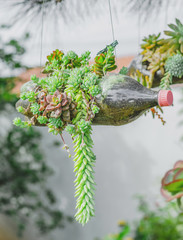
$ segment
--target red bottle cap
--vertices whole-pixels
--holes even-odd
[[[172,91],[168,90],[160,90],[158,94],[158,102],[159,106],[169,106],[173,104],[173,96]]]

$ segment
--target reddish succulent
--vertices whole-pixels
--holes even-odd
[[[50,64],[53,60],[54,60],[54,59],[59,61],[59,64],[62,60],[62,58],[64,54],[63,52],[58,50],[57,48],[54,52],[53,50],[53,54],[52,52],[48,57],[47,55],[47,58]]]
[[[162,180],[162,184],[161,191],[162,195],[166,198],[167,201],[169,201],[183,197],[183,161],[181,160],[180,160],[176,162],[173,168],[167,172]]]
[[[44,91],[41,91],[39,95],[39,101],[38,101],[40,105],[39,111],[41,111],[45,110],[46,106],[48,105],[46,99],[46,95],[48,94]]]
[[[75,110],[76,104],[72,102],[71,97],[70,97],[66,95],[68,94],[59,92],[57,89],[53,95],[48,94],[44,91],[41,92],[39,96],[39,100],[38,101],[40,105],[40,107],[39,111],[43,111],[43,116],[47,116],[47,114],[50,114],[50,117],[59,118],[57,117],[62,117],[63,120],[67,122],[69,122],[71,119],[76,113],[76,108]]]
[[[61,109],[62,105],[61,103],[62,101],[62,95],[57,89],[56,92],[52,95],[47,95],[46,98],[47,105],[43,113],[43,117],[44,116],[48,113],[51,112],[51,117],[60,117],[60,116],[62,112],[62,107]]]

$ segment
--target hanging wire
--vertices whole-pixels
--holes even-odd
[[[141,34],[141,7],[140,2],[139,0],[138,11],[138,22],[137,20],[138,28],[138,54],[140,54],[140,48]]]
[[[137,26],[138,30],[138,55],[140,55],[141,47],[140,49],[141,37],[141,5],[139,0],[138,9],[138,22],[137,20],[138,28]],[[140,71],[142,71],[142,63],[140,66]]]
[[[111,4],[110,0],[108,0],[109,10],[110,18],[111,28],[113,41],[114,43],[115,41],[114,28],[112,15]],[[116,47],[114,50],[115,54],[116,61],[117,63],[117,60]],[[118,65],[117,66],[118,68]]]
[[[169,0],[166,1],[165,10],[165,27],[167,27],[168,17],[168,10],[169,4]]]
[[[42,9],[41,25],[41,35],[40,40],[41,38],[40,43],[40,68],[42,65],[42,56],[43,42],[43,34],[44,20],[44,14],[45,0],[43,0]],[[41,73],[41,70],[40,71]]]
[[[112,33],[113,43],[115,40],[114,33],[113,20],[112,16],[111,5],[110,0],[108,0],[109,8],[110,17],[111,27]]]

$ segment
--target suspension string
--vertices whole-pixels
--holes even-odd
[[[44,20],[44,10],[45,0],[43,0],[42,7],[42,11],[41,26],[41,33],[40,40],[41,38],[40,43],[40,69],[42,65],[42,56],[43,42],[43,34]],[[41,70],[40,71],[41,73]]]
[[[111,5],[110,0],[108,0],[109,8],[110,17],[111,27],[112,33],[113,43],[115,40],[114,33],[113,20],[112,16]]]
[[[108,0],[109,10],[110,18],[111,28],[113,41],[114,43],[115,39],[114,31],[113,20],[112,15],[111,4],[110,0]],[[116,48],[114,50],[115,54],[116,62],[117,60]],[[118,68],[118,65],[117,66]]]
[[[140,55],[140,49],[141,35],[141,7],[140,2],[139,0],[138,13],[138,22],[137,20],[138,26],[138,55]],[[142,71],[142,66],[141,64],[140,71]]]
[[[165,7],[165,27],[167,27],[168,15],[168,14],[169,0],[167,0]]]
[[[138,27],[138,54],[140,54],[140,41],[141,39],[140,40],[141,36],[141,30],[140,32],[141,24],[141,16],[140,12],[141,14],[140,7],[140,3],[139,1],[138,12],[138,22],[137,20]]]

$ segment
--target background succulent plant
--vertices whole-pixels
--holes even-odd
[[[183,186],[183,162],[182,160],[175,162],[173,169],[172,169],[167,172],[162,180],[162,186],[161,191],[163,195],[167,200],[168,201],[170,201],[174,199],[180,199],[183,195],[183,190],[182,192]]]
[[[160,39],[160,33],[157,35],[153,34],[146,37],[143,40],[144,43],[141,44],[141,49],[142,61],[143,69],[147,70],[147,76],[140,68],[130,72],[131,76],[136,77],[138,81],[142,83],[143,85],[149,87],[153,87],[154,79],[158,76],[160,80],[160,88],[165,89],[169,89],[172,82],[173,77],[180,78],[183,76],[182,64],[183,52],[183,25],[180,20],[176,19],[176,24],[168,24],[172,31],[164,31],[165,35],[170,36],[170,38],[163,39],[165,38]],[[148,72],[149,69],[149,74]]]
[[[165,64],[165,69],[166,71],[164,75],[161,80],[160,85],[161,88],[164,89],[170,89],[170,84],[172,84],[172,78],[174,77],[181,78],[183,75],[183,58],[182,54],[178,53],[168,58]]]
[[[183,76],[183,58],[182,54],[178,53],[179,54],[176,54],[169,58],[168,59],[166,62],[165,67],[166,71],[170,73],[172,76],[180,78]]]
[[[160,33],[156,35],[154,34],[150,35],[147,37],[143,37],[145,38],[141,41],[145,42],[141,44],[141,47],[144,51],[140,53],[144,55],[148,50],[154,51],[162,45],[161,42],[162,39],[158,39],[160,38],[160,34],[162,33]]]
[[[163,44],[168,48],[171,48],[172,52],[173,51],[179,50],[182,54],[183,52],[183,24],[179,21],[181,20],[176,19],[176,25],[174,24],[170,24],[168,25],[171,30],[174,30],[172,31],[168,30],[164,31],[165,34],[170,37],[170,38],[163,40]]]

